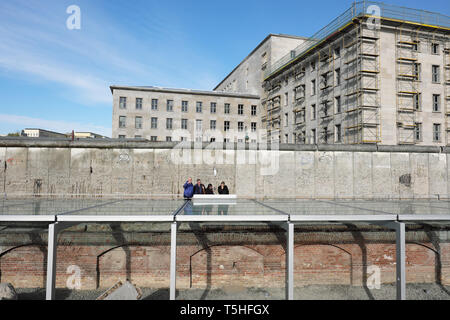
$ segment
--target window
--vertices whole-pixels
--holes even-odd
[[[315,120],[316,118],[316,104],[313,104],[311,107],[311,120]]]
[[[238,107],[238,115],[243,115],[243,110],[244,106],[241,104],[239,104]]]
[[[202,131],[202,120],[196,120],[196,131]]]
[[[416,78],[416,80],[420,80],[420,75],[421,67],[420,63],[414,63],[414,67],[413,74]]]
[[[316,142],[316,129],[312,129],[311,132],[311,136],[312,140],[311,143],[315,144]]]
[[[336,47],[334,50],[334,54],[335,58],[336,59],[340,57],[340,47]]]
[[[289,135],[287,134],[285,134],[285,143],[289,143]]]
[[[229,131],[230,127],[230,122],[228,121],[224,121],[224,131]]]
[[[126,126],[126,117],[124,116],[119,116],[119,128],[125,128]]]
[[[188,101],[182,101],[182,112],[188,112]]]
[[[414,131],[415,135],[415,140],[418,141],[422,141],[422,123],[415,123]]]
[[[216,140],[216,138],[215,137],[211,137],[210,140],[210,142],[215,142]]]
[[[289,102],[289,96],[288,92],[285,92],[285,106],[288,106]]]
[[[342,109],[341,111],[341,98],[342,97],[339,96],[335,97],[335,113],[341,113]]]
[[[139,138],[138,139],[143,137],[140,135],[135,135],[135,138]]]
[[[327,144],[328,142],[328,127],[324,127],[324,143]]]
[[[244,128],[244,122],[238,122],[238,130],[239,132],[243,132]]]
[[[172,141],[172,137],[170,136],[166,136],[166,142],[171,142]]]
[[[171,112],[172,110],[173,112],[173,100],[167,100],[167,111]]]
[[[338,68],[335,70],[335,74],[336,80],[335,78],[336,84],[336,86],[339,86],[341,83],[341,75],[340,68]]]
[[[312,61],[310,65],[311,67],[311,71],[315,71],[316,67],[315,61]]]
[[[414,102],[414,108],[416,111],[420,111],[421,109],[421,94],[419,93],[415,94],[414,95],[413,100],[414,98],[413,104]]]
[[[170,129],[168,130],[172,129],[173,125],[173,119],[171,118],[167,118],[166,121],[166,129]]]
[[[288,118],[289,114],[287,113],[285,113],[285,126],[288,126],[289,124],[289,116]]]
[[[202,102],[196,102],[196,111],[197,113],[201,113],[202,111]]]
[[[437,65],[433,65],[432,68],[432,82],[435,83],[439,83],[440,81],[439,66]]]
[[[215,130],[216,128],[216,120],[210,120],[210,128],[211,130]]]
[[[438,94],[433,94],[432,98],[433,108],[433,112],[440,112],[440,95]]]
[[[181,129],[187,129],[188,125],[188,119],[181,119]]]
[[[126,97],[120,97],[119,102],[119,108],[122,109],[126,109]]]
[[[252,116],[256,116],[257,108],[257,106],[256,105],[252,105],[251,108],[251,114]]]
[[[337,125],[335,125],[335,142],[341,142],[341,125],[339,124]]]
[[[149,139],[153,142],[156,142],[157,140],[157,136],[151,136],[151,139]]]
[[[431,46],[431,53],[437,55],[439,55],[439,44],[437,43],[432,43]]]
[[[230,139],[228,138],[224,138],[224,142],[227,143],[231,142],[230,141]]]
[[[251,122],[251,132],[256,132],[257,128],[257,123],[255,122]]]
[[[153,110],[158,110],[158,99],[152,99],[151,108]]]
[[[202,142],[202,136],[196,136],[195,138],[195,142]]]
[[[135,128],[138,129],[142,129],[142,117],[138,116],[135,119]]]
[[[156,129],[157,127],[157,119],[156,117],[152,117],[151,120],[151,127],[152,129]]]
[[[295,50],[292,50],[291,49],[290,54],[291,59],[295,58]]]
[[[224,112],[225,114],[229,114],[230,112],[230,104],[226,103],[224,105]]]
[[[215,102],[211,102],[210,108],[210,112],[212,113],[216,113],[216,104]]]
[[[316,80],[311,80],[311,94],[312,96],[316,95]]]
[[[136,98],[136,108],[137,110],[141,110],[142,108],[142,98]]]
[[[124,135],[119,135],[118,138],[120,139],[124,139],[127,137]]]
[[[187,137],[181,137],[181,141],[187,141]]]
[[[441,124],[433,124],[433,141],[436,142],[440,142],[441,138],[440,137],[441,131],[440,133],[441,129]]]

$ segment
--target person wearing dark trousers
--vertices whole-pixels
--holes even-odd
[[[204,194],[203,190],[205,189],[204,185],[202,184],[200,179],[197,179],[197,182],[195,186],[194,185],[193,193],[194,195],[199,194]]]
[[[221,194],[229,194],[229,191],[227,186],[226,186],[224,181],[223,180],[218,188],[218,193]]]
[[[190,200],[192,197],[194,193],[194,187],[192,183],[192,178],[189,177],[188,179],[183,186],[184,190],[184,194],[183,194],[185,199]]]

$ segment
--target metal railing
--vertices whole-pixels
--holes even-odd
[[[371,1],[354,2],[351,7],[324,27],[293,50],[266,68],[264,75],[265,79],[279,71],[290,62],[305,54],[305,53],[339,29],[343,27],[347,24],[355,17],[366,15],[376,15],[375,8],[378,9],[381,17],[430,25],[444,27],[450,27],[450,16],[418,9],[414,9],[402,7]]]

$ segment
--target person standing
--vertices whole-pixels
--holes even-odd
[[[223,180],[218,188],[218,193],[221,194],[229,194],[229,191],[227,186],[226,186],[224,181]]]
[[[210,195],[214,194],[214,192],[212,184],[208,184],[208,186],[207,186],[205,194],[212,194]]]
[[[194,195],[197,194],[204,194],[204,190],[205,188],[203,184],[202,184],[200,179],[197,179],[197,183],[194,187],[193,193]]]
[[[184,190],[184,198],[186,199],[190,199],[193,197],[194,191],[194,187],[192,183],[192,179],[190,176],[183,186]]]

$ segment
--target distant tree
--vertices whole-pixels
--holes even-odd
[[[13,133],[9,133],[6,135],[12,137],[15,136],[19,136],[22,134],[18,131]]]

